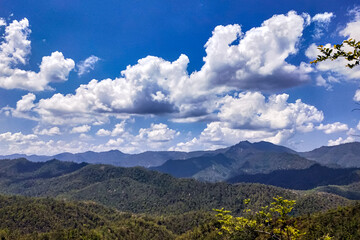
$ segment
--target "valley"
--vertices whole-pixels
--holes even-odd
[[[262,206],[271,202],[274,196],[280,196],[297,201],[293,212],[302,222],[302,227],[313,234],[306,224],[316,218],[331,218],[333,208],[357,206],[355,201],[360,199],[360,169],[341,167],[342,161],[323,165],[315,160],[324,158],[319,154],[311,160],[306,159],[304,153],[298,153],[290,149],[265,142],[254,143],[242,142],[226,149],[191,153],[170,152],[145,153],[141,156],[153,156],[154,160],[150,157],[146,162],[152,167],[148,169],[143,166],[133,167],[122,167],[105,164],[110,161],[106,157],[110,153],[91,153],[89,161],[85,158],[88,154],[81,154],[83,162],[70,161],[74,156],[66,160],[30,161],[25,158],[9,159],[0,160],[0,192],[1,196],[0,211],[3,217],[0,233],[10,239],[17,238],[22,239],[43,238],[70,235],[75,239],[81,236],[115,239],[122,235],[126,239],[144,238],[145,235],[151,239],[196,239],[196,233],[201,226],[207,231],[203,233],[204,239],[216,239],[216,226],[217,222],[213,209],[225,208],[240,216],[245,207],[244,199],[252,199],[249,207],[258,211]],[[24,215],[20,218],[24,225],[13,233],[9,232],[19,221],[10,216],[20,213]],[[43,225],[37,229],[31,221],[25,220],[31,215]],[[62,219],[74,219],[62,226]],[[177,221],[180,229],[171,228]],[[166,160],[160,165],[159,156]],[[99,164],[92,164],[91,161],[99,161]],[[50,219],[46,212],[52,212]],[[136,163],[139,154],[134,156]],[[120,157],[118,165],[123,164]],[[182,158],[173,160],[173,156]],[[311,217],[303,220],[306,215]],[[58,208],[64,209],[59,212]]]

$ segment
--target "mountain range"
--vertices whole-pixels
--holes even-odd
[[[235,215],[243,214],[246,207],[257,211],[272,201],[274,196],[278,196],[297,201],[293,213],[301,223],[300,228],[307,232],[307,239],[317,239],[328,233],[336,239],[352,239],[347,236],[358,236],[359,205],[342,208],[340,207],[354,204],[354,200],[360,200],[360,168],[356,167],[359,161],[356,153],[360,143],[353,143],[330,148],[325,147],[304,153],[299,153],[285,147],[265,142],[252,143],[245,141],[230,147],[213,151],[185,152],[147,152],[139,154],[125,154],[116,150],[102,153],[88,152],[76,154],[65,153],[54,156],[30,156],[33,161],[22,158],[0,160],[0,239],[174,239],[218,239],[216,229],[217,223],[211,209],[225,208]],[[122,165],[144,165],[148,167],[118,167],[113,164]],[[244,199],[252,199],[248,205],[244,203]],[[344,155],[352,156],[347,160],[341,157]],[[108,164],[92,164],[96,162]],[[23,155],[12,155],[18,157]]]
[[[70,153],[64,153],[52,156],[24,155],[17,154],[0,157],[4,159],[23,157],[39,164],[50,159],[55,159],[77,163],[110,164],[116,166],[130,167],[135,166],[142,166],[180,178],[192,178],[203,181],[212,182],[228,181],[232,183],[239,182],[254,182],[295,189],[308,189],[331,185],[342,186],[354,184],[358,181],[358,171],[355,167],[360,167],[360,143],[356,142],[329,147],[323,147],[307,152],[298,152],[285,147],[266,142],[251,143],[246,140],[230,147],[211,151],[182,152],[172,151],[152,151],[136,154],[126,154],[116,150],[105,152],[87,152],[74,154]],[[350,188],[335,187],[321,189],[330,193],[329,189],[336,190],[343,196],[351,195],[358,199],[357,191],[349,193]],[[340,168],[354,168],[345,170]]]
[[[169,160],[162,165],[157,167],[152,167],[151,169],[170,174],[177,177],[191,177],[199,180],[212,182],[223,181],[235,176],[242,174],[268,173],[275,170],[286,169],[305,169],[316,163],[316,162],[304,158],[296,154],[296,152],[288,148],[265,142],[252,143],[245,141],[230,147],[215,155],[205,155],[198,157],[189,158],[184,160]]]
[[[47,161],[53,159],[64,161],[69,161],[77,163],[85,162],[95,164],[110,164],[115,166],[128,167],[133,167],[137,166],[148,167],[158,166],[161,165],[170,159],[185,159],[198,156],[215,154],[224,150],[220,149],[215,151],[200,151],[190,152],[168,151],[149,151],[141,153],[135,154],[127,154],[122,152],[118,150],[112,150],[104,152],[97,152],[89,151],[82,153],[70,153],[66,152],[51,156],[39,155],[14,154],[8,155],[0,155],[0,159],[14,159],[25,158],[31,161],[38,162],[42,162]]]
[[[51,197],[63,200],[83,200],[96,202],[123,211],[136,213],[175,214],[198,210],[210,211],[214,208],[224,207],[237,213],[241,212],[244,207],[243,200],[247,198],[252,198],[255,209],[261,203],[270,203],[273,196],[280,195],[290,199],[297,199],[298,213],[312,212],[316,210],[328,209],[350,203],[347,199],[331,194],[315,192],[311,193],[290,190],[266,185],[247,183],[234,184],[201,182],[193,179],[179,179],[166,174],[139,167],[131,168],[115,167],[110,165],[63,162],[57,160],[35,163],[22,158],[13,160],[0,160],[0,194],[32,196],[33,197]]]
[[[323,165],[328,165],[336,167],[360,167],[360,142],[347,143],[335,146],[318,148],[308,152],[297,152],[291,149],[264,141],[255,143],[251,143],[247,141],[243,141],[233,146],[213,151],[198,151],[190,152],[168,151],[151,151],[135,154],[128,154],[117,150],[113,150],[105,152],[95,152],[89,151],[82,153],[62,153],[50,156],[40,155],[28,155],[22,154],[0,155],[0,159],[10,159],[25,158],[31,161],[38,162],[47,161],[53,159],[64,161],[70,161],[78,163],[84,162],[98,164],[110,164],[116,166],[128,167],[141,166],[148,168],[161,166],[169,160],[183,160],[191,158],[196,158],[206,156],[212,156],[222,154],[231,159],[239,159],[244,157],[251,160],[246,164],[253,164],[257,157],[250,157],[251,154],[258,153],[272,153],[283,154],[287,153],[290,158],[296,155],[319,163]],[[240,162],[246,163],[245,160]]]
[[[355,167],[360,168],[360,142],[353,142],[351,143],[347,143],[334,146],[324,146],[313,150],[308,152],[298,153],[302,156],[310,160],[313,160],[321,164],[325,165],[329,165],[338,166],[346,168],[351,167]]]

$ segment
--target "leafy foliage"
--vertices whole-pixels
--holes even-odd
[[[320,240],[330,239],[334,240],[347,239],[353,240],[360,239],[360,204],[359,202],[352,206],[342,207],[323,212],[308,214],[298,217],[291,216],[291,211],[299,206],[292,201],[277,197],[271,205],[255,212],[247,209],[241,217],[233,217],[229,212],[222,209],[218,210],[218,221],[219,225],[213,224],[212,234],[204,232],[204,237],[202,238],[207,240],[214,239],[213,235],[214,231],[222,233],[219,239],[290,239],[298,239],[307,240],[322,239]],[[197,239],[195,238],[187,238],[190,239]],[[190,233],[188,236],[192,236]]]
[[[223,209],[217,209],[219,220],[221,227],[218,232],[220,235],[224,235],[236,236],[238,233],[254,239],[259,236],[264,235],[271,239],[297,239],[306,234],[300,232],[296,225],[296,221],[293,221],[289,215],[295,204],[295,200],[288,200],[281,197],[277,196],[269,206],[262,207],[260,211],[253,212],[250,208],[243,211],[247,214],[245,216],[235,217],[229,214],[230,212]],[[251,199],[246,199],[245,204],[249,203]]]
[[[357,41],[353,39],[350,39],[343,41],[343,43],[334,45],[333,48],[327,48],[322,45],[321,44],[318,48],[323,55],[318,55],[316,60],[315,60],[310,63],[316,63],[324,61],[329,59],[331,60],[335,60],[339,58],[345,58],[345,59],[350,62],[345,66],[351,68],[352,68],[360,64],[360,41]],[[345,47],[349,47],[353,50],[349,51],[344,50]]]

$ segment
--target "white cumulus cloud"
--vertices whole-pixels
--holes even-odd
[[[25,18],[20,21],[15,20],[5,27],[5,31],[2,42],[0,45],[0,87],[7,89],[15,89],[15,88],[33,91],[42,91],[46,89],[52,89],[48,84],[52,82],[62,82],[68,79],[69,72],[73,69],[75,64],[72,59],[65,59],[62,53],[56,51],[51,54],[52,55],[43,57],[40,66],[40,71],[37,73],[33,71],[26,71],[15,67],[20,64],[25,65],[27,62],[27,58],[31,50],[30,41],[28,40],[30,32],[28,20]]]
[[[337,138],[339,139],[333,140],[329,140],[328,142],[328,146],[333,146],[342,144],[347,143],[354,142],[355,140],[355,138],[351,136],[348,136],[348,137],[344,139],[341,137]]]
[[[271,18],[263,22],[261,26],[253,28],[243,34],[239,25],[217,26],[213,32],[213,36],[208,41],[205,46],[207,55],[204,59],[205,63],[201,70],[195,73],[190,77],[200,84],[205,81],[212,86],[224,86],[255,90],[269,90],[286,88],[301,84],[309,80],[308,74],[309,68],[304,62],[299,66],[292,65],[286,62],[286,58],[297,53],[297,45],[302,35],[305,23],[304,18],[291,10],[287,15],[275,15]],[[240,39],[238,44],[232,44],[236,39]]]
[[[320,124],[320,125],[316,127],[316,129],[324,131],[324,133],[328,134],[332,134],[332,133],[345,131],[349,130],[348,126],[349,125],[338,122],[334,122],[336,123],[329,124],[323,125],[325,124]]]
[[[96,135],[101,136],[107,136],[111,135],[111,131],[103,129],[99,129],[96,133]]]
[[[137,135],[132,134],[128,131],[124,130],[121,134],[115,138],[109,139],[107,143],[103,145],[98,146],[99,149],[113,149],[115,148],[128,153],[133,152],[141,152],[151,150],[157,150],[155,151],[164,150],[168,150],[173,144],[173,140],[181,134],[173,129],[169,128],[166,124],[162,123],[152,123],[149,128],[140,128]]]
[[[360,89],[358,89],[358,91],[357,89],[353,98],[354,101],[359,102],[360,102]]]
[[[25,95],[16,103],[16,107],[15,109],[8,106],[4,107],[0,110],[0,112],[4,112],[7,116],[11,116],[19,118],[23,118],[37,121],[39,119],[31,115],[31,113],[32,109],[36,106],[34,103],[36,97],[33,93],[29,93]]]
[[[340,33],[342,36],[352,38],[357,40],[360,39],[360,8],[359,6],[350,10],[349,13],[353,18],[352,21],[349,22],[344,29],[340,31]]]
[[[83,125],[81,126],[80,126],[72,128],[71,133],[85,133],[90,131],[91,127],[92,126],[87,125]]]
[[[17,143],[21,143],[32,140],[39,138],[36,136],[38,135],[32,134],[25,135],[20,132],[15,133],[7,132],[5,133],[0,134],[0,141],[3,141]]]
[[[125,131],[125,120],[120,123],[116,124],[114,128],[111,133],[111,136],[117,136],[122,135]]]
[[[311,20],[315,23],[315,27],[313,37],[318,39],[323,36],[324,32],[325,31],[326,31],[332,18],[336,17],[335,16],[332,12],[323,12],[325,13],[320,13],[315,15]]]
[[[17,102],[16,106],[16,110],[19,112],[27,112],[31,110],[31,109],[35,107],[34,100],[35,102],[36,96],[34,94],[30,93],[21,97],[23,98]]]
[[[220,121],[229,123],[233,128],[240,129],[271,129],[275,130],[286,129],[296,129],[300,130],[307,126],[310,123],[322,121],[324,117],[322,112],[318,110],[313,106],[305,104],[299,99],[292,103],[287,102],[289,95],[285,94],[272,95],[266,100],[265,96],[258,92],[247,92],[245,93],[240,93],[237,97],[227,96],[222,99],[220,110],[218,114]]]
[[[161,123],[157,124],[151,124],[150,128],[140,128],[138,137],[142,139],[147,139],[148,141],[155,142],[166,142],[174,139],[174,137],[180,134],[174,130],[169,128],[166,124]]]
[[[75,153],[88,151],[90,149],[95,149],[95,146],[83,141],[79,141],[78,139],[71,141],[66,141],[62,140],[56,141],[52,140],[46,141],[39,139],[38,135],[32,134],[24,134],[20,132],[14,133],[9,132],[5,132],[0,134],[0,150],[3,155],[18,153],[26,154],[53,155],[64,152],[70,152]]]
[[[313,18],[312,16],[312,21],[324,23],[328,23],[332,20],[330,19],[336,16],[331,12],[329,13],[330,12],[325,12],[323,13],[316,14]]]
[[[111,136],[109,135],[113,136],[111,137],[118,136],[122,135],[127,132],[126,131],[125,128],[126,122],[124,119],[122,122],[115,124],[115,125],[112,131],[107,130],[103,129],[99,129],[96,134],[96,135],[101,136]]]
[[[255,92],[246,92],[234,97],[230,96],[225,96],[221,102],[221,106],[219,109],[218,117],[220,121],[215,121],[208,124],[199,137],[194,138],[187,142],[180,143],[173,149],[189,151],[203,149],[214,149],[231,145],[243,140],[258,141],[265,140],[277,144],[282,144],[297,132],[308,132],[314,130],[314,123],[320,123],[323,119],[323,113],[313,106],[305,104],[300,100],[296,100],[294,104],[287,102],[289,96],[286,94],[272,95],[267,99],[261,93]]]
[[[98,121],[96,116],[103,117],[107,114],[121,115],[122,114],[159,114],[170,113],[176,111],[176,107],[173,102],[169,97],[154,97],[154,93],[160,92],[166,96],[169,94],[169,86],[170,82],[175,83],[181,76],[185,76],[188,60],[186,56],[182,55],[178,60],[172,63],[156,57],[148,57],[140,60],[137,65],[128,67],[121,73],[124,77],[113,80],[107,79],[101,81],[93,80],[86,85],[82,85],[77,89],[75,94],[62,95],[57,93],[48,99],[41,99],[38,104],[36,111],[44,121],[51,123],[64,124],[75,121],[84,123]]]
[[[92,55],[86,59],[85,60],[80,62],[77,64],[78,74],[80,76],[84,74],[88,73],[95,68],[95,64],[101,59],[96,56]]]
[[[106,122],[108,117],[112,115],[162,115],[167,114],[176,119],[185,119],[191,121],[203,120],[216,109],[217,94],[223,95],[230,90],[238,90],[242,89],[271,91],[290,87],[305,83],[309,80],[308,73],[313,70],[306,62],[296,66],[285,61],[289,56],[297,53],[299,40],[301,39],[306,22],[303,15],[298,15],[294,10],[286,14],[276,15],[263,22],[260,27],[255,27],[244,33],[239,25],[217,26],[205,46],[206,55],[201,69],[190,74],[186,71],[190,59],[185,55],[181,55],[176,61],[170,62],[158,57],[149,56],[139,60],[137,64],[128,67],[121,72],[121,77],[115,79],[93,80],[86,84],[82,85],[72,94],[65,95],[58,93],[47,99],[42,99],[37,103],[33,113],[44,122],[55,124],[87,124],[97,122]],[[62,64],[55,64],[61,69],[70,69],[73,64],[65,64],[66,60],[61,57]],[[66,74],[57,74],[57,81],[65,79]],[[60,57],[57,52],[56,59]]]
[[[60,135],[61,133],[59,127],[52,127],[48,129],[41,129],[41,131],[39,127],[37,127],[33,129],[34,134],[39,135],[49,135],[47,136]]]
[[[42,143],[41,139],[40,141],[38,137],[38,136],[34,134],[24,134],[21,132],[11,133],[13,132],[6,132],[4,133],[0,133],[0,149],[2,153],[2,154],[7,155],[5,154],[20,153],[24,153],[28,150],[29,150],[31,146],[35,146]]]

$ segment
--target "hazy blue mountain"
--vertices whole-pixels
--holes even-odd
[[[309,152],[298,153],[288,148],[263,141],[255,143],[251,143],[247,141],[243,141],[231,147],[210,151],[181,152],[177,151],[149,151],[137,154],[127,154],[117,150],[113,150],[105,152],[94,152],[90,151],[82,153],[63,153],[52,156],[44,156],[17,154],[0,156],[0,159],[6,159],[25,158],[31,161],[37,162],[41,162],[53,159],[57,159],[63,161],[70,161],[78,163],[84,162],[98,164],[110,164],[115,166],[130,167],[139,166],[148,167],[159,167],[159,170],[167,168],[168,169],[173,168],[168,165],[161,167],[166,161],[171,160],[173,164],[178,164],[173,160],[189,160],[200,161],[196,158],[202,158],[202,162],[201,166],[195,166],[198,172],[194,174],[197,179],[212,180],[207,177],[212,175],[213,180],[223,180],[227,177],[234,176],[243,173],[260,173],[269,172],[274,170],[294,168],[295,169],[300,169],[308,167],[314,163],[305,159],[307,159],[315,161],[323,165],[346,167],[360,167],[360,143],[351,143],[330,147],[322,147]],[[226,158],[233,159],[232,163],[230,167],[224,167],[217,159],[214,163],[214,156],[222,153]],[[187,174],[178,173],[163,170],[177,176],[190,176]],[[204,164],[206,156],[213,162],[213,164]],[[192,164],[187,163],[183,163],[182,169]]]
[[[0,159],[14,159],[25,158],[30,161],[39,162],[47,161],[53,159],[53,157],[51,156],[39,155],[35,155],[17,154],[13,154],[9,155],[0,155]]]
[[[25,158],[31,161],[40,162],[47,161],[51,159],[57,159],[63,161],[69,161],[79,163],[84,162],[96,164],[110,164],[116,166],[129,167],[140,166],[147,167],[160,166],[168,160],[173,159],[184,159],[206,155],[212,155],[226,151],[224,149],[220,149],[213,151],[200,151],[190,152],[168,151],[149,151],[137,154],[126,154],[121,152],[117,150],[113,150],[105,152],[95,152],[89,151],[82,153],[77,153],[75,154],[66,152],[52,156],[43,156],[33,155],[17,154],[0,156],[0,159],[10,159]]]
[[[224,181],[234,176],[241,174],[246,174],[267,173],[275,170],[286,169],[305,169],[316,163],[296,154],[296,152],[285,147],[279,146],[266,142],[251,143],[247,141],[245,141],[223,150],[223,153],[215,155],[204,155],[200,157],[196,157],[183,160],[170,160],[160,166],[151,168],[161,172],[168,173],[177,177],[192,177],[199,180],[212,182],[219,181]]]
[[[53,156],[53,158],[63,161],[70,161],[78,163],[84,162],[97,164],[98,163],[110,164],[115,165],[121,165],[121,163],[120,163],[125,156],[127,156],[127,154],[120,152],[122,151],[114,150],[110,150],[112,151],[102,152],[98,152],[88,151],[83,153],[79,153],[73,154],[68,152],[59,154]]]
[[[94,152],[90,151],[82,153],[63,153],[52,156],[40,156],[12,155],[0,157],[9,159],[19,157],[27,158],[32,161],[46,161],[52,159],[57,159],[63,161],[69,161],[77,163],[85,162],[96,164],[110,164],[116,166],[128,167],[141,166],[171,174],[178,177],[193,177],[200,180],[207,181],[222,181],[242,173],[265,173],[280,169],[300,169],[308,167],[314,163],[297,155],[295,151],[285,147],[266,142],[251,143],[247,141],[243,141],[231,147],[212,151],[178,152],[180,151],[149,151],[137,154],[126,154],[117,150],[113,150],[105,152]]]
[[[166,151],[149,151],[137,154],[125,154],[120,151],[116,150],[112,150],[107,152],[98,152],[100,153],[92,152],[79,153],[77,154],[65,153],[53,156],[54,158],[65,161],[82,162],[94,163],[99,164],[110,164],[115,166],[130,167],[138,166],[149,167],[162,165],[165,162],[170,159],[184,159],[195,156],[200,156],[206,154],[211,154],[211,152],[202,151],[194,152],[186,153],[188,152]]]
[[[311,166],[310,168],[303,169],[277,170],[267,174],[245,174],[239,175],[231,178],[226,181],[230,183],[249,182],[256,183],[260,183],[277,186],[285,188],[303,190],[312,189],[319,186],[323,186],[335,184],[338,185],[347,185],[356,182],[360,182],[360,170],[355,168],[348,168],[344,169],[338,168],[330,168],[317,164]]]
[[[302,156],[308,159],[316,161],[324,165],[337,165],[341,167],[360,167],[360,142],[354,142],[352,143],[347,143],[335,146],[324,146],[313,150],[308,152],[298,153]]]
[[[149,151],[137,154],[134,154],[126,156],[122,161],[122,165],[120,165],[126,167],[141,166],[146,167],[159,166],[166,162],[168,160],[173,159],[177,159],[181,160],[193,157],[196,157],[204,155],[213,155],[223,151],[223,149],[218,149],[220,150],[212,151],[199,151],[191,152],[169,151]]]

